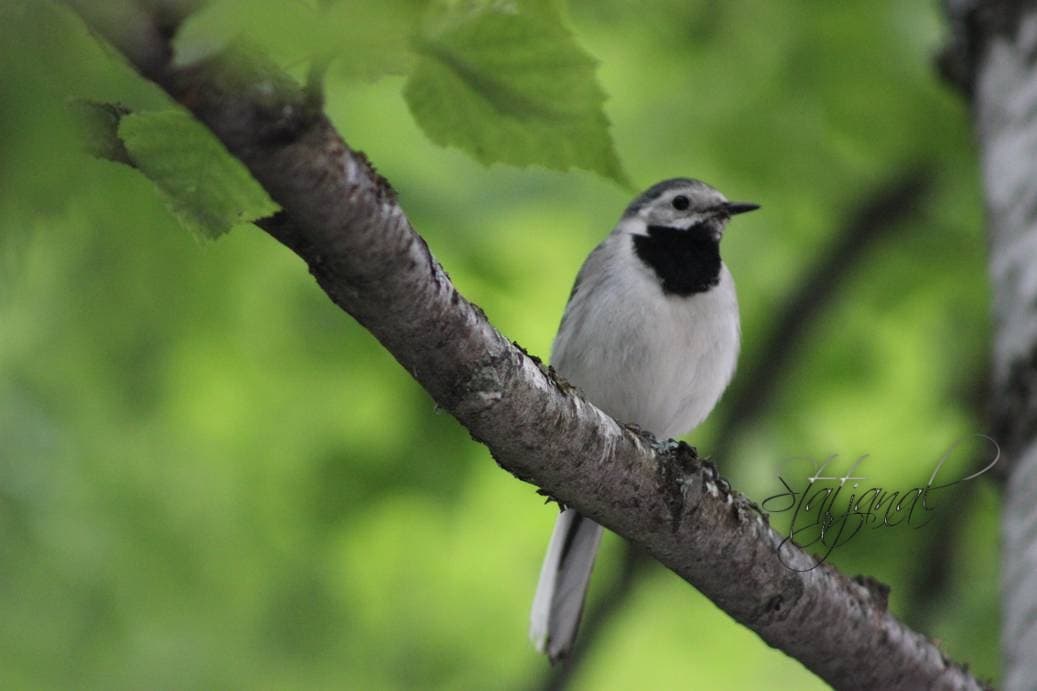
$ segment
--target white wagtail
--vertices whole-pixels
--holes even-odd
[[[633,200],[610,235],[590,253],[579,272],[552,348],[552,365],[562,377],[582,390],[587,399],[621,423],[632,423],[663,440],[689,432],[706,418],[733,377],[740,346],[739,312],[733,278],[720,258],[719,245],[730,216],[758,209],[756,204],[730,202],[713,187],[694,179],[672,179],[658,183]],[[530,636],[537,648],[555,661],[567,655],[575,638],[603,527],[568,508],[560,513],[543,564],[531,614]]]

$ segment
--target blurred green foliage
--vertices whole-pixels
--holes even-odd
[[[159,191],[137,171],[85,155],[66,106],[73,97],[120,102],[136,110],[167,108],[169,103],[58,5],[10,0],[0,6],[0,607],[0,684],[5,688],[531,688],[547,667],[525,640],[527,612],[554,514],[529,487],[503,473],[364,330],[332,306],[297,259],[262,232],[243,224],[217,242],[204,242],[179,227]],[[925,483],[938,457],[957,439],[983,430],[970,402],[985,373],[989,332],[981,209],[967,109],[935,76],[930,60],[944,32],[935,3],[734,0],[726,3],[569,0],[566,17],[580,45],[597,59],[619,157],[639,188],[675,174],[701,177],[732,196],[764,205],[725,238],[725,256],[739,284],[744,338],[741,377],[766,355],[758,349],[786,298],[838,232],[853,205],[895,170],[923,161],[939,172],[924,211],[863,257],[835,290],[833,303],[812,326],[767,418],[744,433],[720,468],[755,499],[777,493],[779,468],[788,457],[869,456],[865,472],[874,484],[902,489]],[[626,205],[630,193],[593,174],[482,166],[457,150],[437,148],[418,129],[402,97],[403,76],[365,82],[335,68],[329,72],[328,111],[352,146],[364,150],[399,191],[403,206],[458,285],[512,339],[545,356],[577,267]],[[986,485],[944,508],[926,528],[871,531],[832,556],[846,573],[868,573],[892,586],[891,606],[984,676],[997,677],[997,495]],[[575,679],[576,688],[824,688],[798,663],[771,649],[669,573],[658,570],[642,582]],[[967,514],[946,571],[950,585],[931,603],[913,585],[940,524],[957,512]],[[599,560],[592,599],[615,577],[614,539]],[[725,404],[690,439],[707,453]],[[973,459],[956,453],[945,472],[962,476]]]

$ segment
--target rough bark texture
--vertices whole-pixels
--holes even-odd
[[[994,327],[992,411],[996,440],[1001,444],[1004,462],[1001,469],[1005,484],[1002,520],[1002,641],[1004,660],[1003,687],[1009,691],[1028,691],[1037,688],[1037,491],[1037,4],[1030,2],[958,0],[947,3],[956,31],[952,45],[945,55],[944,64],[955,66],[949,72],[971,97],[976,130],[980,142],[990,241],[989,269],[994,291]]]
[[[783,541],[745,497],[735,493],[687,445],[654,440],[623,427],[595,408],[492,327],[479,308],[461,297],[395,202],[392,190],[360,153],[349,149],[309,96],[259,61],[222,59],[175,72],[169,64],[170,14],[145,22],[148,12],[132,11],[131,23],[96,17],[105,0],[70,2],[93,27],[214,132],[285,210],[264,228],[303,258],[328,296],[372,332],[429,393],[488,447],[502,467],[638,544],[770,644],[781,649],[840,689],[974,689],[982,686],[922,635],[910,630],[886,611],[884,593],[848,578],[827,565],[811,569],[813,558]]]

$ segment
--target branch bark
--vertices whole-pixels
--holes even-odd
[[[961,666],[947,659],[928,638],[907,628],[885,609],[884,599],[825,564],[813,569],[814,559],[784,540],[745,497],[731,491],[686,443],[661,442],[617,424],[493,328],[479,308],[460,295],[395,201],[393,190],[361,153],[351,150],[303,90],[255,56],[225,55],[187,68],[173,69],[168,40],[175,27],[168,13],[155,14],[156,1],[125,6],[126,20],[113,19],[110,3],[69,0],[85,21],[209,128],[240,159],[285,211],[264,229],[300,256],[329,297],[371,332],[437,401],[487,446],[500,466],[636,543],[773,646],[782,649],[839,689],[978,689],[982,686]]]
[[[942,60],[946,71],[971,99],[977,135],[980,142],[990,242],[989,269],[994,291],[994,329],[992,411],[996,439],[1001,445],[1005,461],[1001,469],[1005,481],[1002,515],[1002,637],[1005,690],[1037,689],[1037,585],[1037,444],[1037,164],[1034,157],[1037,122],[1037,4],[1022,0],[950,0],[946,6],[956,32]]]

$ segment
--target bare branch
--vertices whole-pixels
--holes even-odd
[[[225,55],[186,69],[171,67],[166,32],[141,20],[141,10],[132,10],[132,30],[116,20],[91,25],[209,128],[237,156],[282,207],[286,221],[267,230],[303,258],[329,297],[373,333],[407,370],[490,451],[501,466],[641,546],[735,618],[839,688],[896,689],[976,689],[982,686],[922,635],[911,631],[885,610],[883,599],[826,565],[814,568],[814,558],[783,541],[745,497],[730,491],[688,445],[657,441],[621,426],[586,401],[491,326],[480,309],[460,296],[398,205],[392,189],[360,153],[352,151],[297,85],[258,59]],[[94,19],[83,0],[74,3],[89,23]]]

